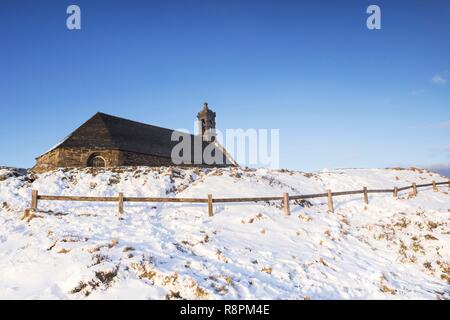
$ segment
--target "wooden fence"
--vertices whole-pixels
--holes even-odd
[[[254,202],[282,201],[285,215],[290,215],[289,201],[302,200],[316,198],[327,198],[329,212],[334,212],[333,197],[340,196],[363,194],[365,204],[369,204],[368,194],[373,193],[392,193],[396,199],[399,192],[412,189],[412,195],[416,197],[418,188],[428,187],[432,186],[434,191],[438,191],[438,185],[446,185],[450,188],[450,179],[446,182],[435,182],[424,184],[420,184],[412,183],[412,185],[399,188],[395,187],[392,189],[368,189],[365,186],[362,190],[333,192],[328,189],[326,193],[299,195],[290,195],[286,193],[281,196],[252,197],[242,198],[215,198],[210,194],[205,198],[176,198],[154,197],[126,197],[120,192],[117,197],[101,197],[79,196],[62,196],[40,195],[37,190],[32,190],[31,209],[37,211],[38,200],[53,201],[76,201],[99,202],[118,202],[118,211],[121,215],[124,211],[124,202],[146,202],[201,203],[208,203],[208,215],[213,217],[213,203],[231,203]]]

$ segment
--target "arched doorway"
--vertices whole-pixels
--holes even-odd
[[[106,167],[106,162],[104,158],[100,156],[96,155],[93,155],[89,157],[87,165],[90,167],[101,168]]]

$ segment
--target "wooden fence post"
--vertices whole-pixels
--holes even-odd
[[[32,190],[32,195],[31,206],[31,210],[37,210],[38,200],[38,190]]]
[[[437,192],[439,191],[437,187],[436,183],[433,179],[432,183],[433,185],[433,189],[436,193]]]
[[[394,198],[398,198],[398,189],[399,188],[395,187],[394,188],[393,194]]]
[[[365,204],[369,205],[367,204],[369,204],[368,195],[367,187],[365,187],[363,188],[364,196],[364,200]]]
[[[118,196],[118,210],[119,214],[123,214],[124,213],[123,200],[124,197],[122,192],[120,192]]]
[[[450,191],[450,178],[448,181],[448,187]]]
[[[327,190],[328,196],[328,212],[334,213],[334,207],[333,205],[332,194],[331,190]]]
[[[284,207],[284,211],[286,215],[290,215],[289,199],[289,195],[288,193],[284,193],[283,197],[284,201],[283,199]]]
[[[417,196],[417,187],[415,181],[412,185],[413,191],[413,196]]]
[[[213,216],[213,209],[212,194],[208,194],[208,214],[209,216]]]

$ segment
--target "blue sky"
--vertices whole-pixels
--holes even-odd
[[[2,0],[0,14],[0,165],[30,167],[36,158],[98,111],[169,128],[193,128],[193,121],[203,102],[208,101],[217,114],[218,128],[280,128],[280,163],[281,167],[311,171],[324,168],[404,166],[408,165],[449,167],[450,156],[450,1],[415,1],[229,1],[125,1],[65,0],[42,1]],[[82,12],[82,30],[70,31],[66,28],[66,7],[71,4],[79,5]],[[380,5],[382,14],[382,30],[368,30],[366,8],[371,4]]]

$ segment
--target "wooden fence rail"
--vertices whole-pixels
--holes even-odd
[[[325,193],[298,195],[290,195],[286,192],[281,196],[251,197],[241,198],[215,198],[210,194],[205,198],[180,198],[158,197],[126,197],[120,192],[117,197],[103,197],[81,196],[62,196],[40,195],[37,190],[32,190],[31,209],[37,211],[38,200],[55,201],[75,201],[98,202],[118,202],[118,210],[121,215],[124,211],[124,202],[140,202],[195,203],[208,203],[208,215],[213,217],[213,203],[232,203],[255,202],[282,201],[284,211],[286,215],[290,214],[289,201],[302,200],[316,198],[327,198],[328,202],[328,211],[332,213],[334,210],[333,197],[340,196],[363,194],[365,204],[369,205],[369,199],[368,194],[373,193],[392,193],[395,198],[398,198],[398,193],[409,189],[413,189],[412,195],[417,196],[417,189],[432,186],[434,191],[438,191],[438,186],[447,184],[450,190],[450,179],[446,182],[435,182],[424,184],[420,184],[412,183],[412,185],[398,188],[388,189],[368,189],[365,187],[361,190],[345,191],[333,192],[329,190]]]

